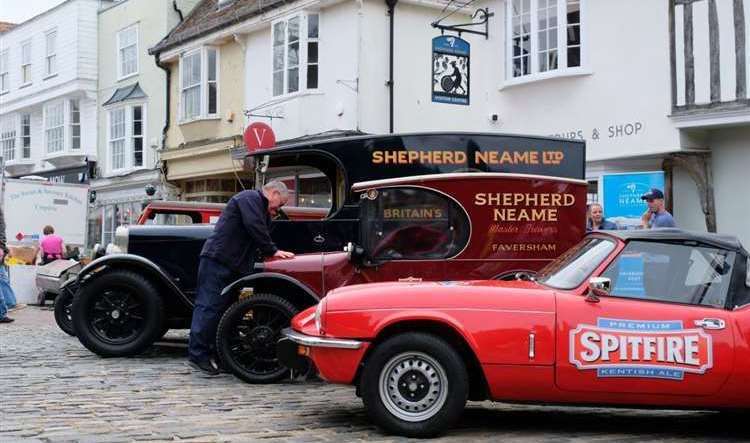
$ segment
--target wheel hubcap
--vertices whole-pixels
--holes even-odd
[[[384,405],[389,412],[398,418],[410,422],[417,422],[427,420],[436,414],[442,407],[447,399],[448,387],[447,375],[443,367],[433,358],[426,354],[417,352],[401,353],[392,358],[384,367],[380,375],[379,388],[381,399]]]

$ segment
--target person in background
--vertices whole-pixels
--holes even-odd
[[[599,230],[616,230],[619,228],[615,223],[608,220],[603,216],[603,207],[598,203],[593,203],[588,206],[587,228],[587,232]]]
[[[10,323],[14,321],[14,319],[7,316],[10,307],[15,307],[15,295],[11,287],[8,274],[4,264],[4,259],[8,252],[6,241],[4,215],[1,207],[0,210],[0,324],[5,323]]]
[[[664,196],[663,192],[657,188],[653,188],[641,196],[641,199],[647,202],[648,208],[642,217],[642,228],[646,229],[672,227],[676,227],[675,221],[672,215],[665,209]]]
[[[64,258],[63,253],[65,250],[65,246],[62,238],[54,233],[54,228],[48,224],[43,230],[44,236],[40,243],[40,260],[43,265],[52,262],[52,261]]]

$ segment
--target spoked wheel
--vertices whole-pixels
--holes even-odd
[[[82,287],[75,299],[72,307],[74,328],[81,343],[93,352],[103,356],[126,356],[140,353],[157,339],[163,325],[163,303],[153,285],[143,277],[130,271],[113,271],[98,278],[89,284]]]
[[[428,334],[415,332],[397,335],[378,345],[365,363],[360,385],[363,401],[369,415],[376,424],[393,433],[411,437],[429,437],[442,433],[460,417],[468,397],[468,374],[463,360],[456,350],[441,338]]]
[[[276,344],[281,337],[281,331],[290,325],[291,320],[298,311],[289,301],[273,294],[256,294],[249,298],[241,300],[232,305],[222,317],[217,332],[217,350],[222,364],[236,376],[249,383],[269,383],[277,381],[288,375],[289,371],[279,360],[276,353]]]
[[[68,291],[63,291],[55,298],[54,307],[54,314],[55,320],[59,328],[68,335],[76,336],[73,328],[72,317],[72,307],[74,295]]]
[[[88,312],[91,325],[91,331],[95,337],[105,343],[115,346],[130,342],[139,334],[144,327],[146,314],[144,304],[130,291],[124,288],[113,288],[102,293],[100,297],[91,304]]]

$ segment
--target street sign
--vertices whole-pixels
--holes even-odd
[[[255,151],[274,147],[276,142],[275,135],[272,128],[267,124],[259,122],[254,122],[245,129],[243,137],[248,152],[252,154]]]

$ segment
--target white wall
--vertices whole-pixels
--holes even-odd
[[[750,170],[750,128],[737,127],[717,130],[711,133],[711,140],[713,168],[714,192],[717,216],[717,231],[738,236],[746,248],[750,247],[750,191],[748,193],[747,177]]]
[[[271,122],[278,141],[335,129],[357,129],[357,94],[341,82],[355,88],[357,76],[357,2],[345,2],[321,10],[319,22],[319,84],[317,89],[276,97],[272,97],[272,42],[270,22],[263,28],[247,35],[245,39],[245,109],[251,109],[264,105],[253,112],[259,114],[269,114],[284,117],[273,121],[252,117],[253,121]]]

